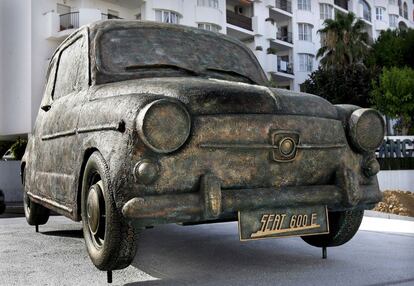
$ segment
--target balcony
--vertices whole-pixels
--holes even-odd
[[[348,10],[348,0],[334,0],[334,4],[337,6],[338,6],[343,9]]]
[[[83,25],[91,23],[102,19],[101,11],[98,9],[81,8],[77,11],[63,14],[59,14],[54,11],[51,11],[45,14],[44,16],[47,23],[46,28],[44,31],[46,39],[57,41],[59,42],[64,40],[68,36],[76,29]]]
[[[276,0],[276,4],[275,7],[281,10],[285,11],[289,13],[292,13],[292,5],[291,1],[283,0]]]
[[[252,26],[252,20],[251,18],[240,14],[236,14],[236,13],[230,10],[226,10],[226,19],[227,23],[250,31],[253,31]]]
[[[277,32],[276,38],[279,40],[289,43],[293,44],[293,37],[291,32],[285,33],[283,33]]]
[[[371,20],[371,15],[370,13],[366,13],[364,10],[362,17],[362,19],[369,23],[370,25],[372,21]]]
[[[277,64],[277,68],[278,72],[280,72],[292,75],[294,74],[293,71],[293,64],[286,61],[280,60],[278,58]]]
[[[71,13],[67,13],[59,15],[59,23],[60,21],[59,31],[62,31],[70,29],[75,29],[79,28],[79,12],[69,12]]]

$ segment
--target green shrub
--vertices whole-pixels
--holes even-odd
[[[10,147],[13,155],[16,160],[21,160],[25,152],[26,147],[27,143],[27,140],[19,138],[18,138],[16,142]]]
[[[401,68],[393,67],[389,69],[384,68],[379,78],[379,82],[373,82],[373,90],[371,93],[371,100],[375,107],[383,113],[391,118],[400,118],[401,122],[400,123],[403,136],[407,134],[412,124],[412,119],[414,112],[414,70],[407,67]]]
[[[4,154],[13,144],[13,142],[11,141],[0,141],[0,160]]]
[[[322,97],[334,104],[352,104],[364,107],[368,107],[372,104],[369,103],[369,96],[371,89],[371,75],[368,69],[362,65],[356,64],[342,67],[333,67],[327,69],[320,67],[316,71],[312,72],[308,79],[301,85],[301,91],[317,95]]]

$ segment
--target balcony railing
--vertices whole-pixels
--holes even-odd
[[[120,17],[115,15],[110,14],[106,14],[102,13],[101,16],[102,14],[102,20],[113,19],[124,19]]]
[[[346,10],[348,10],[348,0],[334,0],[334,4]]]
[[[276,38],[279,40],[290,43],[293,43],[293,39],[292,34],[291,32],[285,33],[283,33],[277,32]]]
[[[371,16],[370,11],[365,11],[364,9],[363,14],[363,19],[369,22],[371,22]]]
[[[276,0],[276,8],[286,11],[290,13],[292,13],[292,5],[291,1],[283,0]]]
[[[227,10],[226,13],[226,17],[227,23],[246,29],[252,31],[252,19],[249,17],[243,15],[237,14],[234,12],[230,10]]]
[[[293,64],[286,61],[278,60],[277,65],[277,71],[285,73],[294,75],[293,74]]]
[[[60,19],[60,26],[59,31],[61,31],[71,29],[79,28],[79,12],[69,12],[71,13],[67,13],[59,15]]]

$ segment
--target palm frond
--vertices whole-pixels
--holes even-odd
[[[318,33],[325,33],[325,40],[321,47],[318,51],[316,56],[321,59],[321,65],[325,67],[332,66],[345,66],[357,63],[362,62],[367,53],[369,46],[369,36],[365,29],[365,22],[359,19],[352,13],[345,14],[337,13],[336,15],[336,19],[328,19],[324,21],[322,29],[318,30]]]

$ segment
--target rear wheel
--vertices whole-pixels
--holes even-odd
[[[24,193],[23,197],[24,209],[25,216],[27,221],[29,225],[42,225],[46,224],[49,218],[50,214],[50,210],[47,208],[35,202],[29,197],[27,193],[26,178],[26,173],[24,169],[23,171],[23,181]]]
[[[4,195],[1,189],[0,191],[0,215],[4,213],[6,207],[5,202]]]
[[[364,212],[363,210],[349,210],[351,211],[331,212],[328,213],[329,223],[329,227],[330,233],[328,234],[321,235],[303,236],[302,239],[309,244],[316,247],[330,247],[343,245],[351,239],[355,235],[358,230],[362,220]]]
[[[50,210],[39,204],[31,200],[26,191],[24,193],[24,210],[26,219],[29,225],[41,225],[46,224],[49,218],[50,212]]]
[[[82,214],[83,230],[87,251],[92,261],[97,268],[101,270],[112,270],[125,268],[131,264],[136,252],[136,231],[130,223],[124,220],[121,213],[116,207],[112,191],[110,186],[109,171],[105,161],[99,152],[94,152],[86,163],[82,184],[81,210]]]

